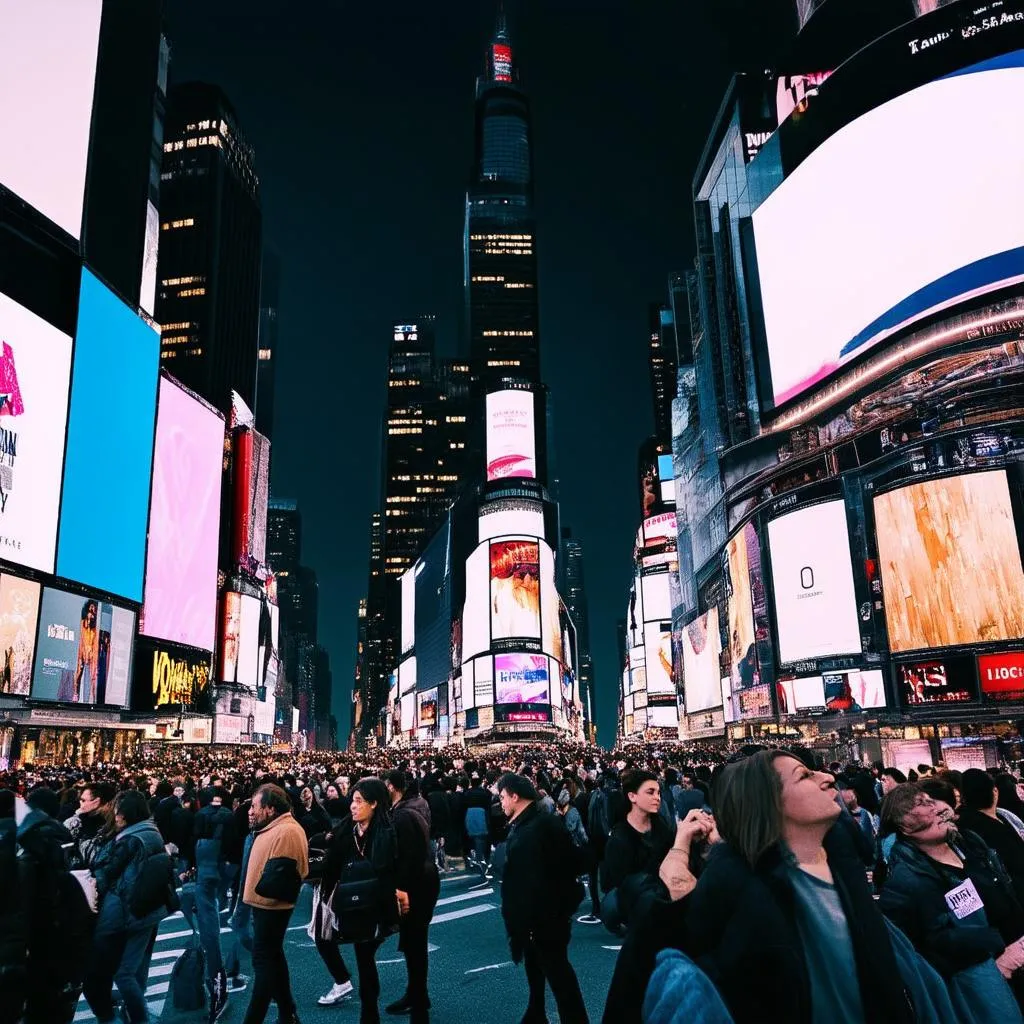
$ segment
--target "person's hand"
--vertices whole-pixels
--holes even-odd
[[[1024,936],[1006,947],[1004,951],[996,960],[996,964],[1004,978],[1008,980],[1019,970],[1024,966]]]
[[[689,811],[684,819],[678,822],[674,848],[688,852],[694,839],[706,839],[715,827],[714,820],[710,814],[699,809]]]
[[[409,913],[410,905],[408,892],[397,890],[396,894],[400,916],[405,916]]]

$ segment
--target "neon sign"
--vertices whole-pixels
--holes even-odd
[[[512,59],[511,48],[504,44],[494,44],[492,50],[493,77],[496,82],[512,82]]]

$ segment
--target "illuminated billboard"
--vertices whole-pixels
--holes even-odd
[[[2,660],[2,673],[0,677],[0,693],[29,696],[32,675],[33,653],[36,639],[41,587],[38,583],[17,578],[5,573],[0,578],[0,656]]]
[[[26,3],[11,0],[2,6],[0,41],[0,96],[6,97],[0,107],[0,136],[8,141],[0,150],[0,183],[78,240],[80,236],[103,0],[32,0]]]
[[[491,604],[489,574],[489,545],[481,544],[466,560],[465,601],[462,618],[462,660],[467,661],[490,648],[490,610]]]
[[[731,538],[727,546],[727,559],[731,589],[728,601],[728,637],[733,693],[759,683],[752,586],[755,575],[760,578],[760,548],[756,531],[752,523],[747,523],[742,530]]]
[[[491,629],[493,638],[541,638],[540,605],[540,554],[539,543],[535,541],[494,541],[490,546]]]
[[[135,624],[135,615],[130,611],[90,597],[84,597],[46,586],[42,593],[31,695],[33,699],[90,704],[125,705],[128,695]]]
[[[419,694],[418,725],[424,728],[435,728],[437,724],[438,698],[438,690],[435,688]]]
[[[171,645],[141,639],[137,653],[135,678],[133,682],[131,706],[133,710],[150,712],[182,710],[210,714],[213,710],[210,655],[183,650]]]
[[[234,458],[235,542],[234,553],[236,561],[242,565],[265,564],[269,489],[270,441],[250,427],[238,428],[234,438]]]
[[[524,478],[535,479],[537,475],[535,426],[534,421],[534,394],[526,390],[503,390],[486,395],[486,424],[487,480],[492,481],[507,478]]]
[[[1006,472],[1001,470],[923,481],[875,497],[874,505],[879,558],[890,647],[894,651],[905,651],[1024,637],[1024,578]]]
[[[671,599],[670,576],[669,572],[658,572],[641,576],[643,618],[646,622],[669,620],[672,614]]]
[[[207,650],[215,649],[220,508],[224,430],[224,418],[170,380],[160,380],[144,602],[141,630],[144,635]]]
[[[644,630],[646,661],[646,681],[648,694],[675,694],[676,690],[672,659],[672,638],[671,623],[666,621],[662,623],[649,623],[645,625]]]
[[[924,317],[1023,279],[1024,220],[1007,214],[1006,197],[1017,189],[1024,157],[1024,139],[1004,129],[1016,116],[1024,81],[1020,52],[935,80],[896,97],[845,125],[814,150],[752,214],[773,402],[778,406],[822,381],[893,334]],[[941,175],[934,172],[935,140],[948,137],[950,123],[957,124],[957,143],[943,159]]]
[[[238,667],[239,643],[241,624],[241,595],[234,592],[228,592],[224,594],[223,615],[223,630],[221,648],[221,679],[228,682],[236,682]]]
[[[645,545],[669,542],[675,542],[677,538],[677,518],[676,513],[672,512],[649,517],[643,522],[643,537]]]
[[[721,659],[721,644],[718,609],[713,606],[709,611],[684,627],[682,640],[684,672],[685,704],[688,714],[721,706],[722,698],[720,665]]]
[[[660,454],[657,461],[657,468],[660,490],[660,498],[663,503],[675,504],[675,487],[672,454]]]
[[[897,665],[896,670],[901,703],[908,707],[938,704],[957,704],[973,701],[977,695],[977,679],[974,659],[969,656],[951,656]]]
[[[560,609],[560,600],[556,585],[554,554],[549,546],[542,540],[539,545],[540,555],[540,578],[542,625],[542,649],[561,662],[564,658],[561,624],[559,615]]]
[[[56,574],[135,601],[142,602],[154,437],[159,359],[159,334],[87,271],[83,271],[75,342]]]
[[[861,653],[861,641],[845,506],[841,499],[801,508],[769,522],[767,526],[779,646],[779,659],[782,664],[791,664],[797,661]]]
[[[516,704],[551,703],[548,659],[545,655],[521,653],[495,654],[494,662],[495,684],[495,704]]]
[[[823,676],[779,679],[776,684],[776,691],[780,715],[791,715],[804,711],[822,712],[826,709],[825,686]]]
[[[833,713],[843,712],[856,713],[866,710],[885,708],[887,704],[882,670],[853,670],[844,672],[824,673],[823,678],[826,710]]]
[[[505,536],[543,537],[545,533],[543,509],[539,503],[522,501],[515,503],[515,507],[507,507],[503,501],[500,506],[492,511],[486,508],[481,510],[478,541],[482,542]]]
[[[401,648],[400,653],[404,655],[412,649],[415,643],[415,596],[416,588],[415,581],[416,565],[405,572],[401,578],[400,622],[401,638]]]
[[[991,699],[999,701],[1024,701],[1024,651],[1013,651],[998,654],[982,655],[978,657],[978,674],[980,679],[982,694]]]
[[[0,293],[0,549],[3,559],[47,572],[53,572],[62,476],[72,348],[71,338]]]
[[[241,609],[238,663],[236,682],[249,687],[257,686],[259,669],[258,659],[262,604],[261,599],[247,595],[241,595]]]

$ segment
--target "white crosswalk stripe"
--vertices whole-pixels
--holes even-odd
[[[168,949],[162,943],[191,938],[192,930],[175,929],[175,924],[183,918],[179,911],[164,919],[159,930],[149,972],[146,994],[150,1013],[157,1018],[163,1012],[169,987],[169,979],[177,960],[185,950],[185,946],[177,945]],[[449,911],[435,912],[431,925],[437,925],[498,909],[493,902],[472,902],[495,896],[495,888],[473,887],[466,891],[438,899],[437,910],[451,906],[458,908]],[[96,1021],[83,996],[79,1002],[79,1009],[74,1018],[75,1023]],[[477,876],[447,876],[443,881],[478,880]],[[289,932],[304,930],[306,923],[290,926]],[[221,934],[229,933],[231,928],[221,927]]]

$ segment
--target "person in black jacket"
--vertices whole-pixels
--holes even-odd
[[[389,1014],[411,1013],[412,1024],[428,1024],[430,1002],[428,992],[428,929],[440,891],[440,879],[430,848],[430,807],[424,799],[410,790],[414,786],[403,771],[395,770],[386,775],[386,784],[392,800],[392,821],[396,834],[398,857],[396,880],[398,901],[402,912],[399,930],[399,949],[406,959],[408,982],[406,993],[400,999],[385,1008]]]
[[[29,919],[31,904],[31,878],[28,859],[17,857],[16,824],[14,815],[15,795],[9,790],[0,790],[0,877],[8,880],[7,896],[0,901],[0,1024],[17,1024],[21,1019],[26,1005],[29,933]]]
[[[431,788],[426,797],[430,812],[430,834],[433,857],[440,871],[446,871],[446,861],[445,840],[451,829],[451,812],[446,794],[442,788],[436,786]]]
[[[541,811],[537,804],[539,794],[529,779],[509,772],[497,781],[503,811],[510,820],[502,879],[502,911],[514,963],[525,962],[530,997],[523,1024],[545,1021],[545,982],[551,987],[562,1024],[586,1024],[588,1018],[577,977],[568,957],[572,915],[582,899],[582,888],[576,880],[582,866],[569,834],[558,817]]]
[[[373,936],[354,943],[361,1007],[360,1024],[380,1024],[378,1001],[381,989],[374,955],[380,945],[398,926],[399,910],[396,892],[397,862],[397,846],[390,818],[391,799],[381,779],[368,776],[354,785],[351,796],[350,816],[329,833],[320,890],[321,901],[329,906],[336,885],[345,880],[351,866],[369,861],[375,881],[376,902],[373,909]],[[351,977],[338,947],[339,935],[330,938],[317,934],[316,947],[334,981],[332,989],[317,1001],[324,1006],[336,1005],[349,997],[353,990]],[[344,934],[345,921],[338,921],[339,926]]]
[[[1000,816],[997,810],[998,791],[995,782],[988,773],[980,769],[968,769],[963,775],[961,786],[962,804],[959,817],[959,828],[973,831],[997,854],[1012,881],[1018,902],[1024,904],[1024,840],[1011,823]]]

